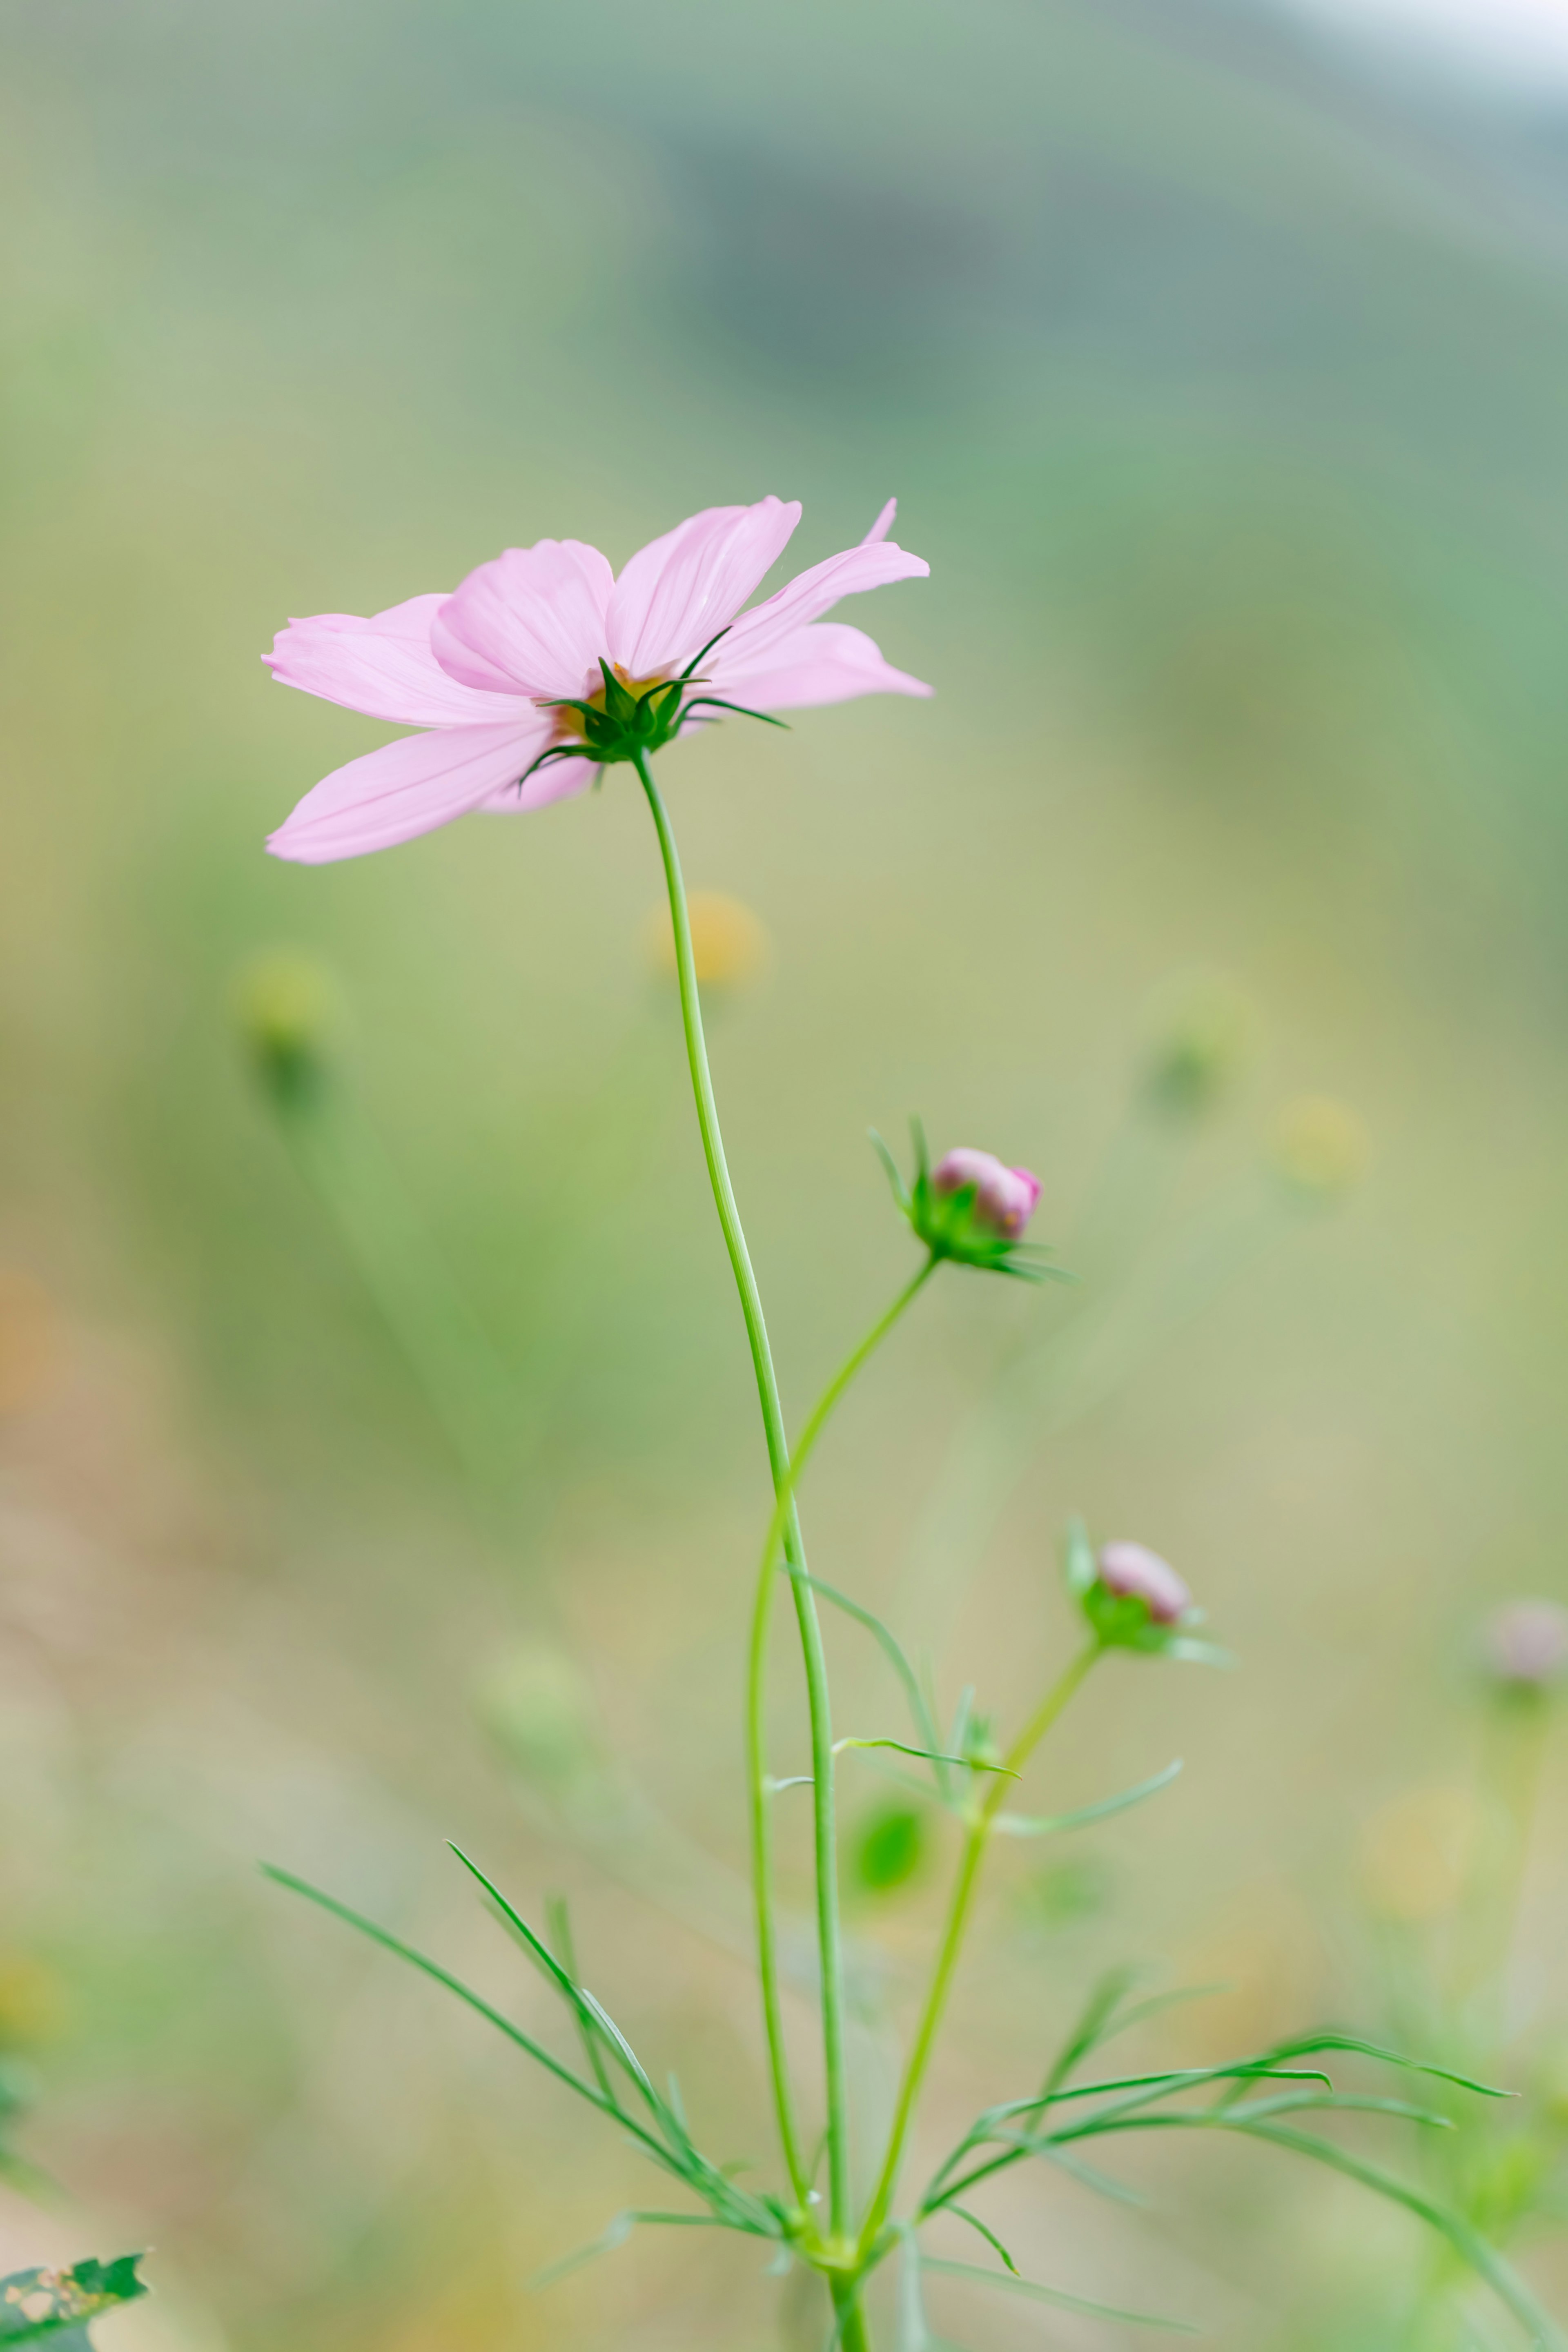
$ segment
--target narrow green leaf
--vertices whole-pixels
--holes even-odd
[[[1119,2029],[1111,2021],[1136,1979],[1136,1970],[1124,1967],[1107,1971],[1093,1987],[1084,2008],[1058,2054],[1043,2085],[1043,2094],[1048,2097],[1099,2042]]]
[[[1041,2144],[1037,2152],[1044,2159],[1053,2164],[1084,2186],[1111,2200],[1137,2210],[1146,2210],[1150,2200],[1126,2184],[1086,2163],[1047,2140]]]
[[[1441,2235],[1531,2334],[1534,2352],[1568,2352],[1563,2336],[1511,2267],[1468,2221],[1406,2184],[1319,2136],[1266,2121],[1249,2122],[1223,2108],[1205,2111],[1147,2116],[1111,2126],[1119,2131],[1165,2127],[1230,2130],[1321,2162],[1408,2210]]]
[[[8,2348],[51,2341],[57,2352],[89,2352],[89,2322],[143,2295],[149,2291],[136,2273],[143,2256],[138,2252],[104,2263],[90,2257],[65,2269],[41,2268],[22,2271],[0,2279],[0,2343]]]
[[[597,2037],[610,2048],[656,2115],[662,2120],[662,2105],[647,2074],[626,2040],[595,1997],[575,1982],[488,1874],[456,1843],[448,1840],[449,1850],[481,1885],[551,1982],[568,2002],[584,2039]],[[607,2083],[603,2084],[604,2092],[617,2114],[622,2110]]]
[[[1015,1778],[1021,1776],[999,1763],[987,1762],[973,1757],[915,1747],[889,1738],[862,1738],[846,1737],[835,1742],[832,1749],[836,1755],[845,1750],[889,1749],[918,1759]]]
[[[1002,2242],[981,2219],[965,2208],[952,2202],[944,2209],[964,2221],[986,2241],[1003,2262],[1007,2271],[1016,2277],[1022,2276],[1016,2263]]]
[[[978,2266],[922,2254],[921,2264],[923,2271],[976,2281],[1071,2312],[1192,2335],[1199,2332],[1191,2323],[1119,2308],[1018,2277],[987,2271]]]
[[[939,1733],[915,1672],[896,1636],[879,1616],[819,1578],[786,1566],[786,1572],[861,1625],[878,1641],[904,1689],[915,1727],[926,1748],[934,1751],[940,1747]]]
[[[673,2169],[666,2153],[652,2135],[480,1996],[433,1959],[388,1931],[296,1875],[271,1864],[263,1864],[263,1873],[277,1884],[304,1897],[451,1991],[561,2082],[623,2126],[668,2168]]]
[[[994,1829],[1014,1836],[1033,1837],[1071,1831],[1111,1816],[1131,1807],[1169,1786],[1184,1769],[1183,1761],[1177,1759],[1157,1774],[1129,1789],[1080,1809],[1054,1817],[1023,1817],[1003,1813],[995,1818]]]
[[[1477,2095],[1495,2098],[1512,2098],[1518,2095],[1431,2063],[1415,2060],[1400,2053],[1346,2033],[1330,2031],[1290,2039],[1277,2045],[1265,2054],[1270,2063],[1278,2059],[1313,2054],[1324,2052],[1339,2052],[1363,2056],[1397,2068],[1449,2083]]]
[[[681,2214],[657,2210],[627,2210],[616,2214],[601,2236],[534,2275],[528,2283],[531,2291],[540,2292],[603,2254],[621,2247],[638,2225],[686,2227],[727,2227],[710,2214]]]
[[[564,1895],[553,1895],[547,1898],[546,1912],[556,1956],[567,1976],[575,1984],[578,1973],[568,1907]],[[614,2103],[615,2096],[596,2036],[590,2031],[587,2021],[578,2013],[575,2020],[584,2053],[600,2090]]]

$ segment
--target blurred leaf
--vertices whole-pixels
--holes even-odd
[[[857,1883],[868,1892],[883,1895],[905,1885],[919,1873],[927,1856],[928,1846],[924,1817],[912,1806],[893,1805],[879,1811],[860,1828],[853,1849],[852,1867]]]
[[[148,2291],[137,2273],[141,2253],[117,2258],[107,2264],[90,2257],[65,2270],[40,2268],[14,2273],[0,2281],[0,2344],[18,2347],[49,2340],[59,2352],[88,2352],[90,2341],[88,2324],[101,2315],[143,2296]]]
[[[1009,2273],[994,2273],[977,2266],[924,2255],[921,2267],[928,2272],[973,2280],[1081,2315],[1118,2320],[1127,2324],[1191,2334],[1199,2332],[1192,2323],[1120,2308],[1029,2281]]]
[[[1054,1817],[1024,1817],[1000,1813],[993,1825],[1005,1833],[1019,1837],[1035,1837],[1072,1830],[1104,1819],[1131,1807],[1167,1787],[1183,1770],[1183,1761],[1177,1759],[1161,1771],[1130,1789],[1076,1811]]]

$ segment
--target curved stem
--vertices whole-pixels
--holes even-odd
[[[776,1928],[773,1905],[772,1820],[765,1721],[768,1642],[779,1545],[785,1541],[798,1482],[821,1432],[846,1389],[934,1271],[938,1260],[931,1257],[841,1366],[823,1393],[803,1430],[784,1477],[777,1485],[775,1504],[763,1548],[752,1621],[748,1658],[746,1740],[758,1957],[768,2043],[782,2066],[783,2039]],[[814,1773],[820,1769],[814,1741]],[[847,2228],[847,2213],[834,2228]],[[797,2195],[804,2200],[805,2187],[797,2182]]]
[[[864,2260],[888,2219],[909,2128],[951,1989],[981,1867],[1007,1783],[1000,1775],[973,1812],[930,1989],[901,2082],[883,2167],[860,2235],[858,2252]],[[1003,1760],[1009,1774],[1016,1774],[1054,1724],[1102,1652],[1099,1640],[1091,1640],[1068,1667],[1015,1741]]]
[[[931,1255],[846,1360],[824,1391],[802,1431],[777,1497],[763,1548],[759,1573],[759,1595],[772,1592],[769,1579],[785,1528],[789,1508],[810,1455],[826,1423],[848,1386],[942,1262]]]
[[[795,1503],[789,1490],[790,1455],[762,1303],[725,1159],[706,1049],[685,888],[670,823],[644,754],[635,760],[658,835],[670,908],[684,1034],[702,1144],[713,1195],[745,1322],[775,1495],[785,1496],[783,1541],[789,1563],[804,1571],[805,1560]],[[814,1595],[801,1575],[791,1579],[803,1654],[811,1727],[817,1916],[832,2226],[837,2235],[849,2228],[849,2188],[844,2027],[844,1977],[838,1898],[831,1719],[826,1663]],[[775,1976],[773,1985],[763,1984],[764,2018],[773,2088],[783,2151],[797,2202],[805,2203],[810,2185],[794,2112]],[[759,1885],[758,1898],[772,1942],[771,1891]]]

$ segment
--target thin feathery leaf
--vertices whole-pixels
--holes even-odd
[[[889,1738],[868,1738],[845,1737],[833,1743],[834,1755],[846,1750],[889,1749],[918,1759],[1014,1778],[1020,1777],[1018,1773],[998,1762],[990,1762],[970,1756],[948,1753],[912,1746]]]
[[[1194,2127],[1234,2128],[1253,2138],[1320,2161],[1405,2208],[1444,2238],[1531,2335],[1533,2352],[1568,2352],[1563,2334],[1512,2268],[1468,2221],[1392,2176],[1318,2136],[1273,2124],[1235,2124],[1220,2110],[1206,2114],[1148,2118],[1149,2125],[1184,2123]]]
[[[534,2275],[528,2283],[532,2292],[541,2292],[597,2257],[624,2244],[637,2226],[724,2227],[714,2216],[706,2214],[685,2214],[647,2210],[626,2210],[616,2215],[601,2236]]]
[[[994,1822],[994,1828],[1013,1836],[1034,1837],[1067,1832],[1089,1825],[1132,1807],[1169,1786],[1184,1769],[1183,1759],[1175,1759],[1160,1772],[1135,1786],[1085,1807],[1054,1817],[1024,1817],[999,1813]]]
[[[574,1985],[578,1979],[578,1970],[566,1898],[562,1895],[547,1896],[546,1912],[556,1957]],[[578,2032],[584,2053],[601,2091],[614,2102],[615,2096],[597,2038],[574,2004]]]
[[[645,2072],[626,2039],[597,2000],[575,1981],[490,1878],[459,1846],[448,1840],[449,1849],[488,1894],[509,1926],[514,1930],[533,1959],[572,2009],[582,2034],[600,2037],[618,2059],[657,2116],[661,2114],[661,2105]],[[605,2094],[619,2113],[619,2104],[606,2084]]]
[[[922,2255],[923,2271],[968,2279],[1082,2315],[1116,2320],[1123,2323],[1187,2334],[1200,2332],[1189,2322],[1116,2307],[1005,2273],[994,2273],[975,2265]]]
[[[801,1583],[858,1622],[877,1640],[904,1690],[917,1731],[928,1751],[940,1748],[940,1736],[919,1680],[897,1637],[879,1617],[828,1583],[803,1570],[786,1567],[786,1571]]]
[[[1510,2099],[1518,2095],[1432,2063],[1415,2060],[1396,2051],[1341,2032],[1326,2031],[1286,2040],[1264,2053],[1271,2063],[1274,2060],[1335,2051],[1363,2056],[1397,2068],[1443,2081],[1477,2095],[1491,2098]]]
[[[621,2125],[667,2169],[677,2169],[652,2135],[480,1996],[435,1960],[312,1885],[277,1866],[263,1864],[264,1874],[281,1886],[304,1897],[444,1987],[484,2018],[554,2077]]]
[[[1061,2149],[1049,2140],[1038,2147],[1038,2155],[1094,2192],[1134,2210],[1147,2210],[1149,2200],[1123,2182]]]
[[[953,2203],[944,2209],[964,2221],[988,2242],[1002,2261],[1008,2272],[1016,2277],[1023,2277],[1018,2266],[1003,2242],[986,2224],[966,2208]]]
[[[1005,2103],[984,2112],[933,2179],[921,2206],[922,2214],[935,2211],[986,2179],[1064,2141],[1076,2141],[1114,2127],[1124,2116],[1141,2119],[1152,2103],[1213,2083],[1241,2077],[1244,2082],[1278,2079],[1327,2084],[1329,2078],[1317,2071],[1272,2068],[1252,2061],[1238,2066],[1173,2071],[1053,2089],[1031,2100]],[[1134,2095],[1082,2120],[1039,2132],[1007,2133],[999,2126],[1059,2104],[1131,2089]],[[989,2144],[1003,2148],[953,2181],[947,2177],[965,2157]],[[1215,2107],[1202,2114],[1224,2113]]]
[[[1093,1987],[1084,2008],[1053,2063],[1043,2085],[1043,2095],[1049,2095],[1100,2042],[1121,2028],[1111,2021],[1136,1979],[1136,1970],[1124,1967],[1107,1971]]]

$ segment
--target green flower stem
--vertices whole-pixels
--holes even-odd
[[[804,1572],[805,1560],[796,1507],[789,1487],[791,1460],[763,1311],[727,1167],[705,1046],[686,893],[669,819],[643,752],[634,760],[658,833],[670,908],[684,1032],[700,1129],[712,1192],[744,1318],[752,1360],[774,1493],[785,1498],[783,1537],[787,1561]],[[801,1575],[791,1579],[803,1653],[811,1729],[817,1920],[826,2105],[831,2225],[836,2236],[850,2229],[842,1938],[837,1886],[831,1718],[825,1654],[814,1596]],[[796,2200],[804,2205],[811,2185],[801,2150],[776,2001],[766,2018],[773,2088],[783,2150]],[[771,1893],[759,1885],[758,1900],[772,1936]]]
[[[857,2281],[834,2290],[834,2307],[837,2328],[836,2352],[871,2352],[869,2334]]]
[[[973,1812],[930,1989],[900,2085],[882,2170],[861,2231],[858,2251],[861,2262],[868,2260],[888,2219],[908,2132],[949,1995],[966,1928],[981,1867],[1008,1783],[1000,1774]],[[1092,1639],[1067,1668],[1003,1759],[1007,1774],[1016,1775],[1058,1717],[1102,1652],[1101,1643]]]
[[[784,2072],[784,2049],[772,1881],[772,1814],[765,1722],[768,1640],[778,1551],[786,1536],[800,1477],[823,1428],[849,1384],[935,1270],[938,1260],[930,1258],[844,1362],[826,1387],[805,1424],[781,1483],[763,1548],[752,1615],[749,1655],[746,1733],[758,1958],[767,2040],[776,2078]],[[814,1748],[814,1771],[821,1768]],[[834,2229],[847,2227],[847,2215]],[[797,2197],[805,2192],[797,2179]]]

